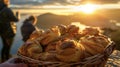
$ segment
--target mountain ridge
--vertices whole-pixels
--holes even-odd
[[[79,22],[86,25],[92,26],[105,27],[109,27],[107,26],[114,24],[114,23],[111,24],[110,21],[112,20],[116,20],[116,22],[119,22],[120,21],[119,17],[120,17],[119,13],[120,9],[119,10],[115,12],[116,11],[110,10],[99,11],[96,13],[91,15],[87,15],[79,12],[80,13],[74,13],[71,15],[58,15],[53,13],[49,13],[41,14],[37,17],[38,21],[37,26],[41,28],[48,28],[55,25],[62,24],[67,25],[72,23],[73,22]]]

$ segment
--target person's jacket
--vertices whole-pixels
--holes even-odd
[[[0,35],[3,35],[7,38],[13,37],[15,35],[13,31],[11,26],[11,22],[17,22],[19,20],[10,8],[5,6],[4,5],[0,3]]]
[[[21,27],[21,32],[23,39],[24,42],[28,40],[33,31],[37,30],[36,29],[35,26],[31,23],[30,22],[32,21],[25,21]]]

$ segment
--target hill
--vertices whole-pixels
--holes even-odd
[[[38,18],[38,24],[37,22],[38,27],[42,28],[45,29],[43,28],[48,28],[54,25],[61,24],[66,24],[72,21],[68,20],[69,18],[69,16],[57,15],[50,13],[44,13],[46,14],[39,15]]]
[[[119,11],[120,13],[120,9],[113,9],[115,10],[111,9],[107,9],[105,10],[99,10],[95,13],[90,15],[84,14],[80,12],[78,13],[74,13],[71,15],[58,15],[50,13],[48,13],[42,14],[37,17],[38,21],[37,26],[41,28],[48,28],[54,25],[62,24],[66,24],[65,25],[72,23],[70,22],[80,22],[86,25],[95,26],[103,27],[107,27],[111,26],[111,23],[109,23],[114,21],[115,22],[119,22],[120,21],[119,16],[120,18]]]

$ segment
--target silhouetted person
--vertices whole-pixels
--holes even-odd
[[[25,20],[23,23],[23,25],[21,27],[21,32],[23,39],[22,39],[25,43],[27,41],[32,33],[32,32],[36,30],[35,23],[36,25],[37,20],[35,16],[32,15],[30,16],[26,19]]]
[[[10,49],[13,42],[13,41],[15,34],[11,25],[11,23],[16,22],[19,20],[18,17],[19,13],[17,11],[15,16],[15,14],[14,14],[12,10],[8,7],[9,5],[9,0],[0,0],[0,34],[3,44],[1,55],[1,58],[2,62],[3,62],[9,59],[10,57]]]

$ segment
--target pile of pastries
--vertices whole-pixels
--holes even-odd
[[[80,61],[85,58],[90,57],[99,53],[102,53],[106,47],[106,46],[110,44],[111,42],[110,38],[106,37],[108,36],[103,35],[101,29],[97,27],[89,27],[87,26],[83,29],[76,25],[56,25],[58,26],[54,26],[46,30],[38,30],[33,32],[28,40],[19,48],[18,52],[22,55],[33,59],[45,61],[53,61],[70,62],[76,62]]]

